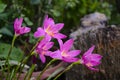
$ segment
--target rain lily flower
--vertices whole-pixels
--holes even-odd
[[[58,39],[62,39],[67,37],[63,34],[59,33],[59,31],[63,28],[64,24],[62,23],[55,24],[53,19],[52,18],[48,18],[48,16],[46,16],[44,22],[43,23],[43,27],[41,28],[42,27],[38,27],[37,31],[34,33],[34,37],[39,38],[37,37],[43,36],[47,36],[50,41],[52,37]]]
[[[51,57],[57,59],[62,60],[66,62],[74,62],[78,61],[78,58],[74,58],[79,54],[80,54],[80,50],[72,50],[70,51],[71,46],[72,47],[74,41],[72,40],[74,39],[70,39],[63,44],[62,40],[59,39],[58,41],[60,46],[60,50],[55,51],[50,54]]]
[[[98,69],[94,68],[94,66],[98,66],[100,63],[100,59],[101,61],[102,56],[98,54],[92,54],[93,49],[94,51],[95,46],[92,46],[89,50],[85,52],[80,60],[80,62],[86,66],[91,70],[97,70],[98,72]]]
[[[47,62],[46,61],[46,60],[45,56],[49,56],[49,52],[52,52],[48,50],[55,44],[52,42],[48,42],[50,41],[46,38],[44,38],[44,39],[40,41],[40,42],[37,46],[35,50],[39,55],[40,58],[43,63]]]
[[[17,17],[14,22],[14,25],[15,35],[18,36],[22,34],[30,32],[31,29],[27,27],[21,27],[22,25],[23,18],[18,19]]]

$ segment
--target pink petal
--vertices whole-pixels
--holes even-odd
[[[56,35],[55,33],[53,37],[57,39],[62,39],[68,37],[65,35],[60,33],[56,33]]]
[[[52,38],[50,35],[46,34],[45,37],[49,42]]]
[[[75,62],[79,60],[78,58],[65,58],[64,56],[63,61],[68,62]]]
[[[59,50],[52,52],[50,55],[50,57],[57,59],[62,59],[61,52]]]
[[[46,15],[44,21],[43,22],[43,26],[45,26],[44,29],[46,26],[45,25],[48,19],[48,15]]]
[[[45,36],[38,44],[38,48],[44,48],[42,47],[46,45],[45,44],[49,42]]]
[[[96,46],[93,46],[87,50],[84,54],[83,56],[90,55],[93,51],[95,47]]]
[[[60,29],[61,31],[62,27],[63,29],[64,23],[58,23],[57,25],[56,23],[53,29],[54,33],[58,33]]]
[[[63,45],[63,50],[66,51],[70,50],[70,49],[72,46],[74,41],[72,40],[74,39],[70,39],[66,41]]]
[[[101,55],[97,54],[92,54],[92,60],[96,61],[100,61],[102,57]]]
[[[31,29],[27,27],[21,27],[19,35],[20,34],[22,34],[30,32]]]
[[[44,55],[43,54],[39,54],[39,56],[42,62],[45,63],[46,59]]]
[[[46,54],[44,55],[49,56],[52,54],[52,51],[46,51]]]
[[[63,28],[64,24],[65,23],[59,23],[54,26],[58,29],[56,30],[61,30]]]
[[[18,19],[17,17],[14,22],[14,29],[17,30],[21,28],[22,24],[23,18]]]
[[[49,42],[45,44],[43,48],[45,50],[47,50],[51,48],[54,44],[53,42]]]
[[[91,61],[92,57],[92,53],[91,55],[82,56],[82,60],[83,60],[85,64]]]
[[[89,62],[93,65],[91,66],[98,66],[101,62],[100,61],[96,62],[98,61],[91,61]]]
[[[91,61],[94,62],[100,62],[100,59],[103,57],[101,55],[97,54],[90,54],[92,55],[87,55],[82,57],[82,58],[85,64],[86,63],[91,62]]]
[[[63,43],[61,39],[58,39],[58,42],[60,46],[60,49],[62,52],[63,48]]]
[[[95,71],[99,71],[100,70],[92,67],[88,67],[88,69]]]
[[[37,38],[45,35],[45,31],[41,28],[39,27],[35,33],[34,32],[34,37]]]
[[[74,57],[80,54],[80,50],[73,50],[67,53],[67,54],[72,57]]]
[[[45,40],[44,42],[43,40],[39,42],[37,46],[37,48],[42,48],[45,44]]]
[[[55,24],[53,19],[52,18],[48,18],[48,14],[47,16],[46,14],[45,19],[43,23],[44,30],[45,29],[47,29],[47,27],[52,26]]]

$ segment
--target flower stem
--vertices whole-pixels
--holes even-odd
[[[5,64],[6,66],[8,63],[8,76],[10,72],[10,66],[9,61],[10,55],[14,46],[15,40],[17,37],[15,34],[12,40],[12,43],[10,48],[8,54]],[[7,76],[7,78],[8,78],[8,77]]]
[[[21,72],[24,67],[25,64],[29,58],[33,55],[34,55],[34,49],[37,47],[38,43],[45,37],[40,37],[36,43],[31,50],[29,55],[23,59],[19,66],[18,65],[15,71],[15,74],[17,72],[20,67],[20,73],[18,75],[17,80],[20,76]],[[15,79],[16,79],[16,76],[12,77]],[[23,64],[23,65],[22,66],[22,64]]]
[[[71,64],[66,68],[66,69],[56,76],[53,80],[56,80],[58,78],[65,72],[72,68],[74,65],[79,64],[79,62],[75,62]]]
[[[24,79],[25,80],[30,80],[30,79],[35,68],[35,64],[32,64],[32,66],[25,76]]]
[[[18,36],[14,35],[12,42],[10,49],[8,53],[7,60],[8,61],[11,53],[14,46],[15,40],[17,37]]]
[[[17,77],[17,80],[18,80],[21,74],[21,72],[23,69],[25,65],[25,64],[30,57],[31,56],[35,53],[33,51],[30,56],[29,54],[26,58],[25,56],[25,58],[17,69],[17,72],[20,67],[20,71]]]
[[[52,59],[45,67],[42,71],[42,73],[41,71],[36,80],[40,80],[40,79],[42,75],[51,64],[56,61],[56,59]]]

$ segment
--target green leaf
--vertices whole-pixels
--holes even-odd
[[[57,17],[61,15],[61,13],[57,10],[52,9],[50,10],[53,14],[53,15]]]
[[[10,13],[0,13],[0,19],[2,20],[6,18],[8,18],[9,14]]]
[[[23,56],[23,51],[19,48],[15,48],[15,46],[12,50],[10,57],[11,60],[15,60],[18,61],[22,60]],[[8,55],[9,50],[11,46],[10,44],[2,43],[0,43],[0,59],[6,59]]]
[[[0,3],[0,13],[2,13],[5,9],[7,5],[2,3]]]
[[[13,36],[12,32],[8,29],[4,27],[0,29],[0,33],[10,36]]]
[[[28,17],[25,17],[24,20],[27,24],[27,25],[32,26],[33,24],[29,19]]]
[[[33,33],[29,33],[29,39],[30,37],[29,42],[29,43],[34,44],[35,44],[36,40],[34,37]]]

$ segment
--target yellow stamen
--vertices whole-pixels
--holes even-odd
[[[87,67],[93,66],[89,61],[86,65],[89,66]]]
[[[54,36],[54,34],[51,30],[50,24],[45,31],[45,32],[51,36]]]
[[[68,56],[65,51],[62,51],[61,55],[66,57],[67,56]]]

